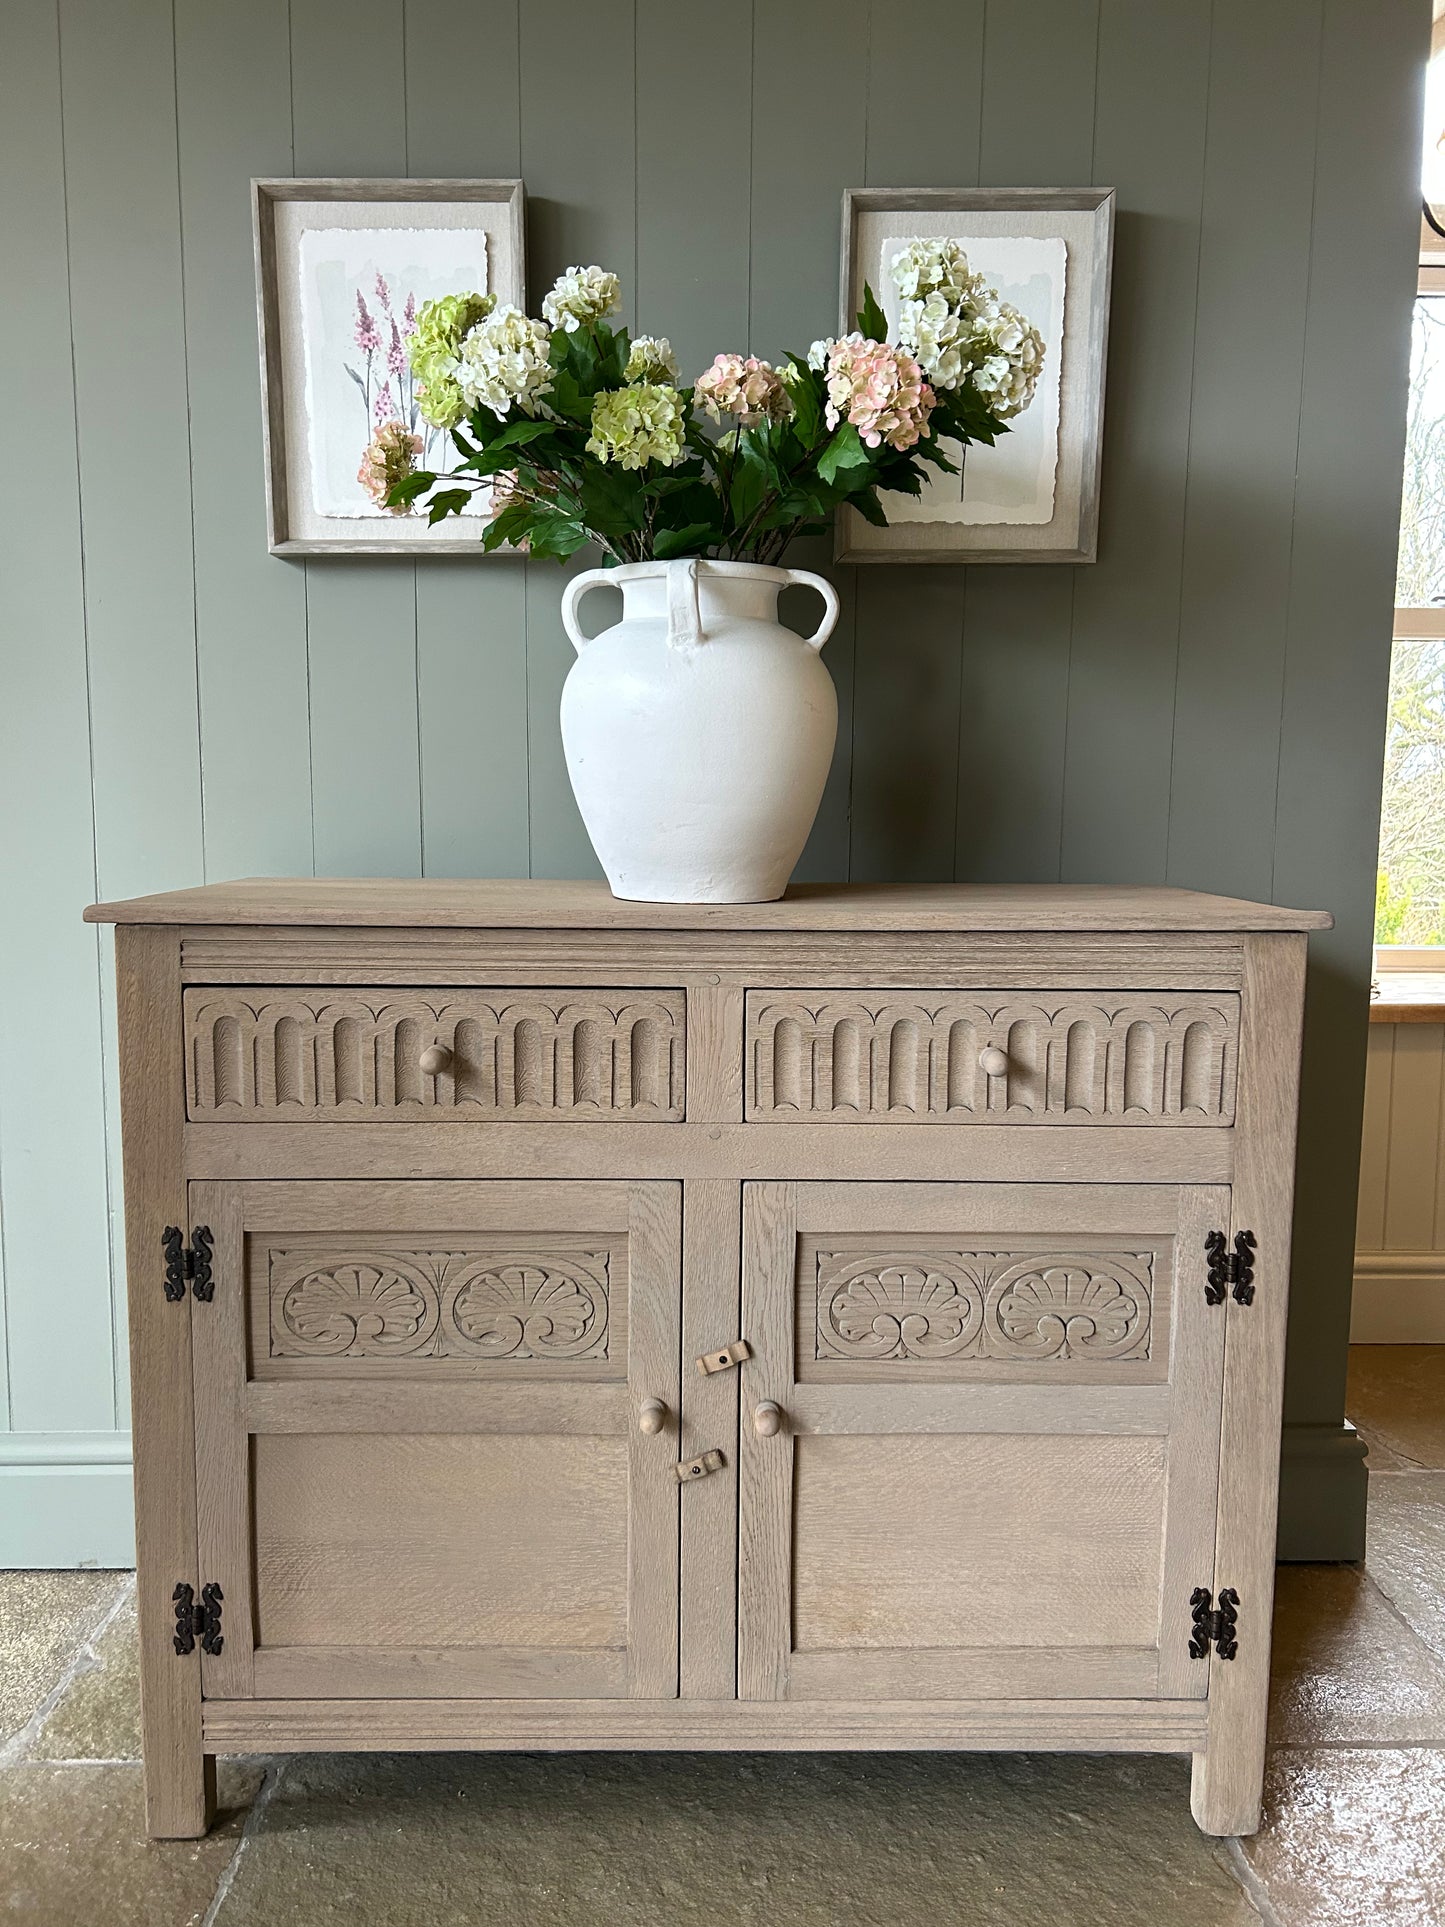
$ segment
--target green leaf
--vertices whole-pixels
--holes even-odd
[[[889,527],[887,518],[878,499],[876,490],[870,489],[859,495],[850,499],[850,506],[854,507],[869,523],[879,527]]]
[[[429,506],[429,525],[433,525],[453,514],[460,515],[471,501],[472,491],[464,489],[442,491],[433,497]]]
[[[871,458],[856,429],[851,423],[842,423],[817,459],[817,472],[825,483],[833,483],[840,470],[868,464]]]
[[[435,485],[437,478],[434,473],[418,470],[401,479],[390,488],[385,499],[385,505],[389,507],[399,506],[410,503]]]
[[[692,523],[681,529],[662,529],[654,535],[652,546],[655,559],[667,559],[696,551],[707,545],[714,535],[709,523]]]
[[[865,281],[863,305],[856,318],[858,328],[866,338],[879,342],[887,340],[887,323],[886,318],[874,295],[870,285]]]

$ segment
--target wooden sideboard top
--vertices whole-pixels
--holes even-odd
[[[88,922],[181,925],[219,925],[684,930],[1050,932],[1189,932],[1304,931],[1332,927],[1330,912],[1292,909],[1170,887],[1057,884],[796,885],[778,902],[735,904],[659,904],[618,900],[602,881],[252,878],[92,905],[84,913]]]

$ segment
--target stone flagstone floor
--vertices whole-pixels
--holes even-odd
[[[1445,1920],[1445,1348],[1367,1347],[1352,1354],[1349,1410],[1371,1447],[1371,1519],[1365,1566],[1284,1567],[1280,1574],[1266,1823],[1258,1837],[1236,1844],[1206,1841],[1189,1820],[1187,1763],[1170,1759],[987,1755],[779,1756],[314,1756],[224,1763],[218,1824],[202,1843],[148,1843],[142,1827],[132,1581],[123,1573],[0,1573],[0,1918],[34,1927],[562,1927],[853,1927],[1132,1927],[1378,1927],[1439,1927]]]

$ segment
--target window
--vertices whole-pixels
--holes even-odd
[[[1420,276],[1414,317],[1377,882],[1375,938],[1378,969],[1445,969],[1445,19],[1437,19],[1427,77],[1422,183],[1424,206]]]

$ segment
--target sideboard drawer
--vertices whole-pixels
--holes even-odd
[[[1037,1124],[1231,1125],[1234,1118],[1240,1002],[1235,993],[1143,993],[881,990],[817,989],[750,990],[746,999],[746,1117],[755,1121]]]
[[[192,1120],[237,1122],[426,1120],[431,1121],[679,1121],[684,1112],[685,998],[681,989],[574,989],[320,990],[267,987],[188,988],[183,995],[188,1113]]]

